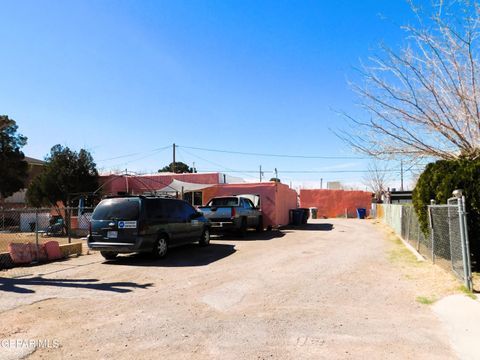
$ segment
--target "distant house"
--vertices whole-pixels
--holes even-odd
[[[4,208],[20,208],[26,206],[25,193],[26,195],[26,189],[34,178],[39,174],[40,174],[44,166],[45,162],[41,160],[29,157],[24,157],[29,166],[28,171],[28,176],[27,180],[25,184],[25,188],[15,193],[11,196],[4,199],[0,206]]]
[[[411,191],[397,191],[394,189],[390,190],[392,191],[387,192],[386,197],[386,203],[394,204],[411,203],[412,203],[412,196],[413,192]]]
[[[327,189],[330,190],[343,190],[343,186],[341,182],[337,181],[331,181],[327,182]]]

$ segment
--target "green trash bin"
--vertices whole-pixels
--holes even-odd
[[[317,219],[318,212],[318,208],[312,207],[310,208],[311,218],[313,219]]]
[[[290,212],[290,224],[295,226],[299,226],[303,224],[304,215],[305,213],[303,209],[297,209],[299,208],[295,209],[291,209]]]

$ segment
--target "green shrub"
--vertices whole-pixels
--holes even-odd
[[[470,247],[472,255],[478,263],[480,260],[480,159],[474,160],[459,159],[457,160],[440,160],[434,163],[430,163],[421,175],[413,192],[413,204],[420,223],[421,228],[424,234],[428,235],[429,230],[427,206],[430,204],[430,200],[433,199],[439,204],[446,204],[448,199],[452,196],[452,191],[456,189],[462,189],[466,199],[466,206],[468,221]]]

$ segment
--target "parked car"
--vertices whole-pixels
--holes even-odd
[[[88,240],[88,247],[93,250],[99,250],[104,258],[110,260],[115,258],[119,253],[148,252],[160,258],[165,256],[169,248],[184,244],[198,241],[200,245],[205,246],[210,243],[210,226],[208,220],[185,201],[169,198],[138,196],[123,196],[104,199],[95,208],[92,216]]]
[[[215,197],[210,199],[206,206],[202,206],[198,208],[211,223],[212,231],[237,231],[243,236],[248,228],[253,228],[259,231],[263,231],[263,214],[259,207],[260,203],[260,198],[258,195],[246,194],[242,195]]]

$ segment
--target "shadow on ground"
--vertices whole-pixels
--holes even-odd
[[[329,223],[323,223],[321,224],[317,223],[313,223],[311,224],[307,224],[296,226],[290,226],[286,229],[290,230],[311,231],[330,231],[334,228],[333,224]]]
[[[242,237],[237,234],[233,233],[217,234],[212,235],[212,240],[219,239],[217,240],[234,241],[266,241],[278,238],[284,237],[285,233],[280,230],[273,230],[269,231],[258,232],[254,231],[249,231]]]
[[[0,291],[20,293],[23,294],[35,293],[35,290],[26,287],[50,286],[68,288],[87,289],[103,291],[108,291],[120,293],[132,292],[132,289],[139,288],[145,289],[153,285],[151,283],[143,284],[139,284],[132,282],[101,282],[97,279],[51,279],[40,277],[24,278],[6,278],[0,277]]]
[[[204,266],[224,258],[231,255],[236,251],[233,245],[211,243],[209,246],[203,247],[198,246],[198,244],[190,244],[170,249],[166,257],[162,259],[157,259],[153,258],[147,254],[135,254],[119,256],[114,260],[104,262],[105,265],[117,265],[140,266],[165,267],[179,267]]]

